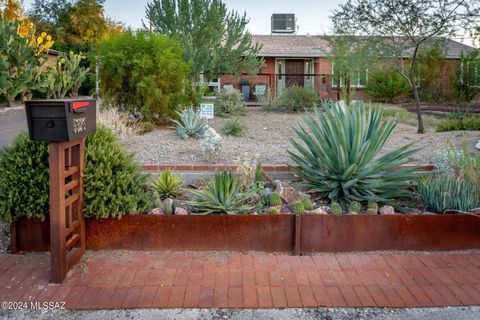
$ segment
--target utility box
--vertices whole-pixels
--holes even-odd
[[[92,99],[56,99],[52,100],[34,100],[26,102],[26,110],[30,139],[34,141],[46,141],[50,142],[73,141],[82,138],[95,132],[96,130],[96,100]]]

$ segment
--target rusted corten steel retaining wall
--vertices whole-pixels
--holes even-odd
[[[344,252],[367,251],[398,250],[439,251],[480,249],[480,216],[466,215],[384,215],[368,216],[364,215],[354,216],[343,215],[345,216],[301,216],[300,249],[302,253],[327,252]]]
[[[390,250],[438,251],[480,249],[480,216],[468,215],[380,215],[373,216],[359,215],[334,216],[330,215],[279,215],[275,216],[261,215],[176,216],[132,215],[117,219],[86,219],[86,233],[87,249],[94,250],[105,249],[195,251],[241,251],[294,252],[298,254],[306,254],[318,252],[344,252]],[[12,251],[49,251],[49,230],[48,218],[43,222],[37,219],[22,219],[15,224],[15,234],[12,234]]]

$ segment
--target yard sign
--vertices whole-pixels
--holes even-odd
[[[201,104],[200,107],[200,117],[206,119],[213,119],[214,117],[214,105],[212,104]]]

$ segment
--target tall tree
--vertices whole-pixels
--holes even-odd
[[[417,59],[420,48],[432,43],[433,39],[440,37],[446,37],[464,34],[466,29],[471,28],[478,21],[480,12],[480,1],[476,0],[349,0],[333,12],[332,19],[336,30],[342,33],[372,36],[380,47],[379,52],[386,58],[393,58],[397,71],[407,80],[415,99],[418,123],[418,133],[425,133],[422,116],[419,93],[417,86]]]
[[[177,40],[182,44],[185,60],[191,64],[191,80],[198,84],[207,83],[224,73],[238,74],[242,72],[247,72],[253,74],[263,65],[263,61],[257,58],[257,54],[260,49],[258,45],[253,43],[251,34],[245,29],[249,21],[245,13],[241,15],[234,11],[228,11],[225,4],[220,0],[154,0],[146,6],[146,15],[148,22],[144,24],[157,32]]]
[[[57,41],[56,48],[63,51],[73,50],[89,51],[89,47],[103,39],[112,31],[115,33],[122,29],[121,25],[105,17],[103,4],[106,0],[34,0],[30,10],[28,12],[30,19],[39,26],[51,33]]]
[[[344,100],[348,106],[355,95],[356,86],[361,85],[366,85],[367,81],[369,65],[373,63],[375,59],[375,55],[372,51],[372,47],[369,41],[364,41],[367,39],[348,35],[339,35],[337,36],[325,36],[323,37],[329,44],[330,51],[329,58],[333,66],[333,81],[337,88],[337,100]]]

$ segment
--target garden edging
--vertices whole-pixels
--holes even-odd
[[[94,250],[226,251],[244,252],[249,251],[278,252],[295,252],[299,254],[326,252],[384,251],[392,250],[405,251],[440,251],[480,249],[480,216],[472,215],[343,215],[339,216],[327,215],[241,215],[185,216],[129,215],[120,219],[112,218],[98,220],[93,218],[86,219],[86,233],[87,249]],[[12,252],[29,251],[49,251],[49,226],[48,219],[42,222],[37,219],[21,219],[14,224],[12,236]]]

